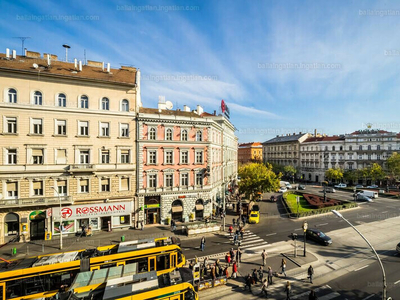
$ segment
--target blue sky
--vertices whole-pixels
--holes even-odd
[[[17,36],[30,36],[25,45],[28,50],[55,53],[62,59],[65,54],[62,44],[68,43],[71,47],[68,57],[82,59],[86,48],[87,59],[108,62],[114,67],[132,65],[142,70],[142,100],[145,107],[156,107],[159,95],[163,95],[174,104],[174,108],[182,108],[185,104],[194,109],[197,104],[202,105],[207,112],[219,111],[221,98],[225,100],[230,109],[232,122],[238,130],[239,142],[265,141],[279,134],[317,130],[327,134],[349,133],[372,123],[373,127],[400,132],[399,104],[400,76],[400,41],[397,37],[400,30],[400,2],[352,1],[271,1],[214,0],[206,1],[131,1],[127,0],[105,1],[6,1],[0,1],[0,43],[3,48],[13,48],[20,54],[21,43]]]

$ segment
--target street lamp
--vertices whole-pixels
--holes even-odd
[[[305,258],[306,256],[306,233],[308,226],[308,225],[307,221],[304,221],[302,226],[304,233],[304,252],[303,254]]]
[[[62,237],[63,239],[62,232],[62,210],[61,212],[62,207],[62,203],[61,198],[59,192],[55,189],[57,188],[52,187],[53,190],[57,193],[59,200],[60,216],[59,230],[60,234],[60,250],[62,250],[63,246],[63,242]]]
[[[380,258],[375,250],[368,240],[361,234],[361,232],[356,229],[348,220],[344,218],[342,214],[335,210],[332,210],[332,213],[341,218],[349,224],[365,241],[370,247],[375,255],[378,261],[382,272],[383,282],[383,293],[382,298],[383,300],[387,300],[386,295],[386,277],[384,268]]]
[[[355,186],[354,188],[354,192],[353,196],[354,200],[354,203],[356,203],[357,195],[357,191]]]

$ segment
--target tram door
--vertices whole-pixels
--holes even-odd
[[[176,253],[172,253],[171,256],[171,268],[176,268],[177,264],[177,255]]]
[[[0,300],[4,300],[6,299],[5,290],[5,283],[3,282],[4,283],[0,283]]]
[[[156,269],[156,257],[149,257],[149,261],[148,270],[151,271],[155,271]]]

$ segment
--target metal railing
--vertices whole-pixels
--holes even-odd
[[[0,205],[4,207],[14,207],[35,206],[41,205],[45,206],[59,204],[60,200],[59,197],[55,196],[56,197],[33,197],[29,198],[9,199],[1,199],[0,201]],[[63,203],[68,204],[72,204],[72,197],[70,196],[60,196],[62,204]]]

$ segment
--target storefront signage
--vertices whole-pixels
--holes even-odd
[[[63,219],[74,219],[83,217],[111,215],[123,215],[121,214],[127,215],[131,213],[131,202],[120,202],[118,203],[92,204],[84,205],[79,205],[64,207],[61,210]],[[60,211],[59,207],[54,207],[52,212],[53,216],[60,217]]]
[[[221,109],[223,114],[228,118],[230,118],[230,111],[224,100],[221,100]]]
[[[36,211],[31,212],[29,215],[29,220],[31,221],[38,220],[42,220],[46,218],[46,213],[43,211],[36,210]]]
[[[159,208],[160,206],[160,204],[147,204],[149,205],[145,205],[145,209],[155,208]]]
[[[184,195],[182,196],[178,196],[178,198],[186,198],[186,196]]]

